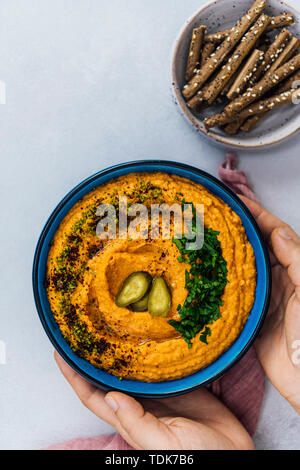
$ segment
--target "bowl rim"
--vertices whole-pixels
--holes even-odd
[[[37,311],[43,327],[54,348],[67,363],[75,371],[89,382],[105,391],[119,391],[138,398],[152,398],[156,399],[180,396],[204,387],[215,381],[231,369],[247,352],[253,344],[259,333],[262,327],[269,308],[270,302],[272,285],[271,266],[269,255],[265,241],[261,231],[254,217],[244,202],[228,187],[222,182],[208,173],[196,167],[182,163],[165,160],[151,160],[140,160],[117,164],[106,168],[90,176],[74,187],[58,204],[51,214],[46,222],[38,240],[34,256],[32,272],[32,281],[34,298]],[[197,385],[173,392],[159,393],[149,393],[129,392],[113,387],[93,378],[85,371],[75,364],[58,342],[52,333],[46,321],[46,314],[42,306],[39,291],[39,283],[38,276],[41,252],[47,235],[56,217],[71,198],[88,185],[94,182],[100,177],[104,177],[118,170],[129,169],[132,167],[141,167],[141,172],[143,172],[143,165],[152,166],[154,171],[164,171],[164,166],[188,171],[201,177],[205,178],[227,193],[235,202],[245,214],[252,226],[258,239],[262,250],[266,271],[266,293],[261,313],[255,329],[251,337],[243,348],[228,364],[228,365],[208,379]],[[170,383],[167,381],[161,383]]]
[[[173,49],[171,64],[172,76],[172,92],[176,102],[179,106],[184,118],[198,131],[202,133],[207,138],[212,140],[216,143],[224,145],[228,148],[232,148],[246,150],[266,149],[281,144],[295,135],[300,129],[300,125],[288,134],[278,139],[275,139],[268,143],[262,144],[258,143],[252,145],[229,141],[229,137],[219,136],[206,129],[204,125],[202,126],[187,106],[182,94],[181,89],[178,84],[176,76],[176,58],[180,45],[188,27],[198,16],[214,5],[216,6],[221,0],[211,0],[200,8],[200,9],[190,16],[181,29],[176,39]],[[277,0],[280,5],[295,11],[300,19],[300,10],[284,0]]]

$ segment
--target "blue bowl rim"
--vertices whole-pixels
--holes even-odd
[[[48,337],[55,349],[66,362],[69,366],[90,383],[106,391],[125,391],[113,388],[100,381],[93,378],[74,363],[57,341],[53,335],[46,321],[40,298],[38,286],[38,275],[40,256],[45,239],[53,221],[64,206],[76,193],[100,177],[108,175],[116,170],[123,169],[129,169],[133,166],[137,167],[152,166],[154,171],[164,171],[163,166],[171,167],[188,171],[207,179],[216,185],[228,194],[237,204],[245,214],[251,223],[260,243],[263,252],[266,269],[266,277],[267,285],[265,299],[261,314],[255,330],[245,346],[240,352],[227,366],[207,380],[195,386],[176,392],[170,392],[155,394],[144,393],[126,392],[130,395],[139,398],[150,398],[157,399],[174,397],[183,395],[207,386],[222,376],[232,368],[247,352],[253,344],[257,337],[262,327],[269,308],[270,302],[272,285],[271,266],[268,249],[261,231],[254,217],[244,202],[228,187],[224,183],[208,173],[196,167],[183,163],[165,160],[154,160],[140,160],[117,164],[106,168],[90,176],[74,187],[60,202],[49,217],[39,237],[34,256],[32,275],[33,290],[35,303],[40,320],[45,331]]]

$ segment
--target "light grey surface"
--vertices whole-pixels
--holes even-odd
[[[170,88],[170,58],[174,41],[185,20],[204,2],[200,0],[127,0],[50,0],[2,0],[0,7],[0,79],[7,83],[7,105],[0,105],[1,204],[1,256],[0,337],[7,345],[7,365],[0,365],[0,449],[39,448],[60,441],[80,436],[92,436],[107,432],[109,428],[83,408],[54,365],[51,347],[38,320],[32,296],[31,269],[35,245],[44,222],[61,198],[77,183],[94,172],[114,163],[148,157],[157,157],[190,163],[206,170],[215,175],[224,155],[223,151],[208,144],[182,119],[172,99]],[[257,192],[266,206],[292,224],[300,233],[299,202],[299,135],[281,147],[263,152],[240,153],[240,167],[248,172]],[[256,439],[257,448],[299,448],[300,420],[272,388],[268,387]]]

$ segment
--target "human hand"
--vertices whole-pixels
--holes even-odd
[[[161,400],[144,400],[138,401],[121,393],[111,392],[107,394],[89,383],[69,367],[63,359],[55,352],[55,359],[61,371],[84,405],[97,416],[114,427],[133,448],[139,450],[187,450],[191,449],[208,450],[240,450],[253,449],[253,444],[249,435],[233,414],[206,389],[202,389],[180,397]]]
[[[300,238],[289,226],[257,204],[244,197],[241,197],[247,205],[255,217],[267,241],[271,257],[273,287],[270,307],[264,327],[255,345],[261,363],[270,381],[276,388],[290,403],[300,415]]]

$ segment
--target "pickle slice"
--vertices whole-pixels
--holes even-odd
[[[135,312],[144,312],[148,310],[149,290],[144,297],[140,300],[136,302],[131,305],[131,309]]]
[[[151,290],[149,296],[148,305],[148,309],[149,313],[153,316],[167,317],[169,311],[171,306],[171,294],[168,286],[165,280],[161,277],[156,277],[153,282]]]
[[[117,306],[122,308],[139,301],[144,297],[147,292],[152,281],[152,277],[148,273],[144,272],[135,272],[130,275],[124,282],[120,290],[115,302]]]

